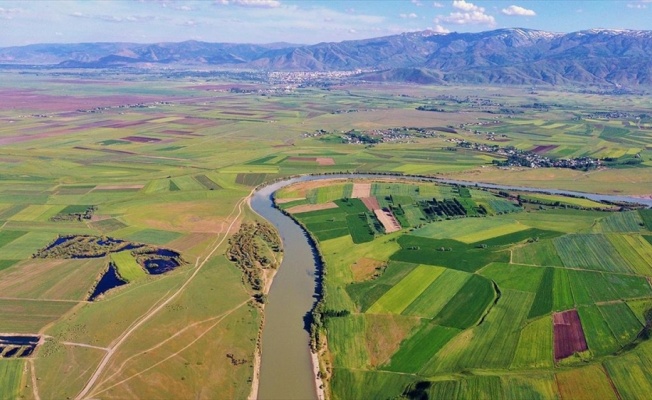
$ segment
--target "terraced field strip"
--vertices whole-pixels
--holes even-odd
[[[434,318],[450,300],[464,285],[471,276],[471,274],[451,269],[447,269],[436,279],[407,307],[402,312],[403,315],[418,316],[425,318]]]
[[[578,311],[574,309],[558,313],[553,314],[554,340],[554,356],[556,361],[566,358],[577,352],[582,352],[588,350],[588,346],[585,337]]]
[[[517,348],[511,366],[512,369],[526,368],[547,368],[553,366],[553,325],[551,316],[546,316],[533,321],[525,326],[521,331]]]
[[[597,356],[610,354],[620,349],[619,344],[597,306],[578,307],[578,311],[588,346],[592,353]]]
[[[543,275],[546,269],[536,267],[504,263],[492,263],[479,271],[480,274],[496,282],[501,289],[511,289],[529,292],[533,293],[537,293]]]
[[[363,368],[369,361],[369,357],[365,341],[361,339],[365,331],[365,320],[364,315],[358,314],[354,314],[344,317],[327,319],[326,326],[331,334],[329,342],[329,350],[334,356],[334,367],[359,368]]]
[[[618,341],[618,342],[622,348],[633,342],[642,330],[643,326],[627,305],[623,302],[618,302],[600,305],[598,307],[604,319],[607,323],[611,331]]]
[[[540,283],[537,289],[534,301],[528,315],[528,318],[533,318],[547,314],[553,310],[554,300],[554,276],[555,270],[549,267],[544,269],[544,273],[540,281]]]
[[[618,392],[623,399],[641,399],[648,398],[652,392],[652,372],[649,367],[649,362],[643,358],[638,352],[626,354],[616,358],[610,358],[604,362],[604,366],[616,388]]]
[[[626,261],[618,254],[605,235],[599,234],[571,234],[554,239],[554,243],[558,253],[565,267],[578,268],[611,272],[631,273]]]
[[[551,240],[544,240],[534,243],[530,243],[524,246],[518,247],[512,250],[512,261],[516,264],[538,265],[549,266],[562,266],[564,265],[557,254],[557,250]]]
[[[546,203],[551,203],[558,202],[561,204],[567,204],[587,208],[610,208],[614,207],[588,199],[582,198],[577,198],[565,196],[558,195],[536,194],[528,194],[526,195],[521,195],[521,198],[537,200]]]
[[[615,300],[623,297],[624,294],[613,288],[606,278],[607,275],[599,272],[576,270],[568,270],[567,273],[570,281],[574,299],[577,305],[585,305],[592,304],[596,302]]]
[[[418,373],[424,364],[428,361],[451,339],[461,331],[457,329],[441,326],[427,322],[416,332],[402,343],[400,348],[392,357],[389,364],[384,369],[391,371],[409,373]]]
[[[560,395],[562,400],[590,399],[611,400],[619,400],[611,385],[609,378],[602,367],[598,364],[557,373],[556,378]]]
[[[399,314],[404,310],[430,286],[445,270],[445,268],[422,265],[420,265],[413,270],[397,284],[390,289],[367,310],[367,313],[374,314],[392,313]]]
[[[466,243],[476,243],[485,240],[518,232],[529,229],[531,227],[517,223],[505,224],[507,225],[498,226],[488,229],[484,230],[480,230],[476,232],[464,235],[453,237],[453,239]]]
[[[423,372],[436,372],[458,371],[465,368],[506,369],[511,364],[517,349],[520,333],[520,326],[525,320],[533,299],[534,294],[505,289],[501,297],[486,316],[481,324],[473,327],[470,333],[471,339],[466,346],[460,346],[464,341],[463,333],[459,338],[461,342],[454,343],[458,338],[453,339],[440,353],[441,357],[432,360]]]
[[[628,212],[616,212],[601,220],[597,227],[599,231],[604,232],[640,232],[643,222],[638,212],[634,211],[630,211]]]
[[[494,300],[496,295],[492,283],[487,279],[478,275],[472,274],[464,285],[451,299],[436,316],[435,321],[441,325],[461,329],[467,328],[478,322],[485,311]]]
[[[624,258],[632,269],[641,275],[652,276],[652,245],[640,235],[607,234],[609,240],[616,249],[622,258]]]
[[[25,362],[22,360],[4,360],[0,359],[0,399],[15,399],[20,398],[21,378],[23,374],[23,370],[25,366]]]
[[[337,208],[337,204],[330,202],[326,202],[328,203],[311,204],[297,205],[284,210],[291,214],[303,213],[322,210]]]

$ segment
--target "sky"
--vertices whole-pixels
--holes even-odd
[[[17,46],[37,43],[130,42],[147,43],[195,40],[211,42],[248,43],[265,43],[282,42],[298,44],[312,44],[322,42],[334,42],[392,35],[404,32],[427,30],[442,32],[475,32],[503,28],[519,27],[557,32],[570,32],[595,28],[620,29],[652,29],[652,0],[452,0],[341,0],[199,0],[193,1],[171,0],[0,0],[0,47]]]

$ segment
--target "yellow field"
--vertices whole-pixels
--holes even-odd
[[[498,226],[484,230],[481,230],[477,232],[455,237],[453,239],[466,243],[473,243],[484,240],[490,239],[496,237],[505,235],[529,229],[531,227],[516,222],[515,223]]]

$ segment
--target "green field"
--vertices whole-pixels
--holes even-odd
[[[7,399],[18,398],[21,388],[21,383],[22,371],[25,365],[24,361],[16,360],[0,360],[0,398]]]
[[[129,250],[116,253],[111,253],[110,258],[116,267],[118,275],[125,281],[130,282],[147,275],[143,267],[139,265]]]
[[[384,313],[391,313],[400,314],[416,299],[443,273],[445,269],[431,266],[420,265],[412,271],[396,285],[395,285],[373,304],[366,312],[371,314]]]
[[[225,256],[230,239],[243,223],[260,220],[245,201],[254,187],[296,175],[367,172],[379,175],[324,181],[306,181],[277,193],[280,208],[335,203],[336,208],[292,214],[316,240],[324,266],[323,324],[320,359],[328,399],[377,398],[615,398],[644,398],[650,390],[652,358],[649,342],[637,337],[652,306],[652,212],[608,206],[580,198],[480,188],[473,181],[537,188],[624,195],[649,195],[652,179],[652,138],[649,117],[641,117],[642,130],[634,126],[633,116],[651,115],[648,96],[625,90],[621,93],[553,87],[481,86],[345,83],[334,77],[320,83],[273,82],[274,73],[219,71],[146,71],[135,67],[118,73],[110,68],[96,71],[3,68],[0,81],[0,171],[0,332],[41,334],[44,342],[28,360],[0,360],[0,398],[179,398],[248,398],[257,367],[256,356],[267,296],[250,290],[244,272]],[[90,259],[32,259],[32,255],[64,234],[102,236],[178,250],[187,264],[163,275],[147,275],[128,251]],[[620,158],[599,169],[495,167],[498,155],[455,146],[457,140],[541,152],[547,157]],[[555,362],[552,312],[578,308],[591,351]],[[355,184],[370,183],[372,196],[395,214],[403,230],[390,234],[353,192]],[[344,132],[380,132],[390,128],[408,132],[407,138],[369,145],[342,143]],[[110,261],[129,283],[109,291],[97,302],[86,299]],[[466,187],[385,175],[399,172],[467,180]],[[55,216],[86,211],[92,205],[92,219],[79,221]],[[299,272],[313,278],[308,255]],[[426,104],[441,106],[442,112],[419,111]],[[256,277],[268,288],[272,272]],[[544,201],[519,203],[518,195]],[[640,164],[621,164],[640,156]]]

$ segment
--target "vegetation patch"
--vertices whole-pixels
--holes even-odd
[[[258,302],[263,303],[266,301],[266,277],[264,271],[278,268],[281,249],[281,245],[279,237],[273,227],[267,223],[259,222],[254,223],[245,223],[241,225],[240,230],[229,240],[230,246],[227,251],[227,255],[231,261],[235,263],[243,272],[243,278],[244,282],[251,291],[253,296]]]
[[[63,221],[76,221],[80,222],[86,220],[90,220],[92,217],[97,207],[90,205],[71,205],[67,206],[57,214],[49,219],[54,222]]]

